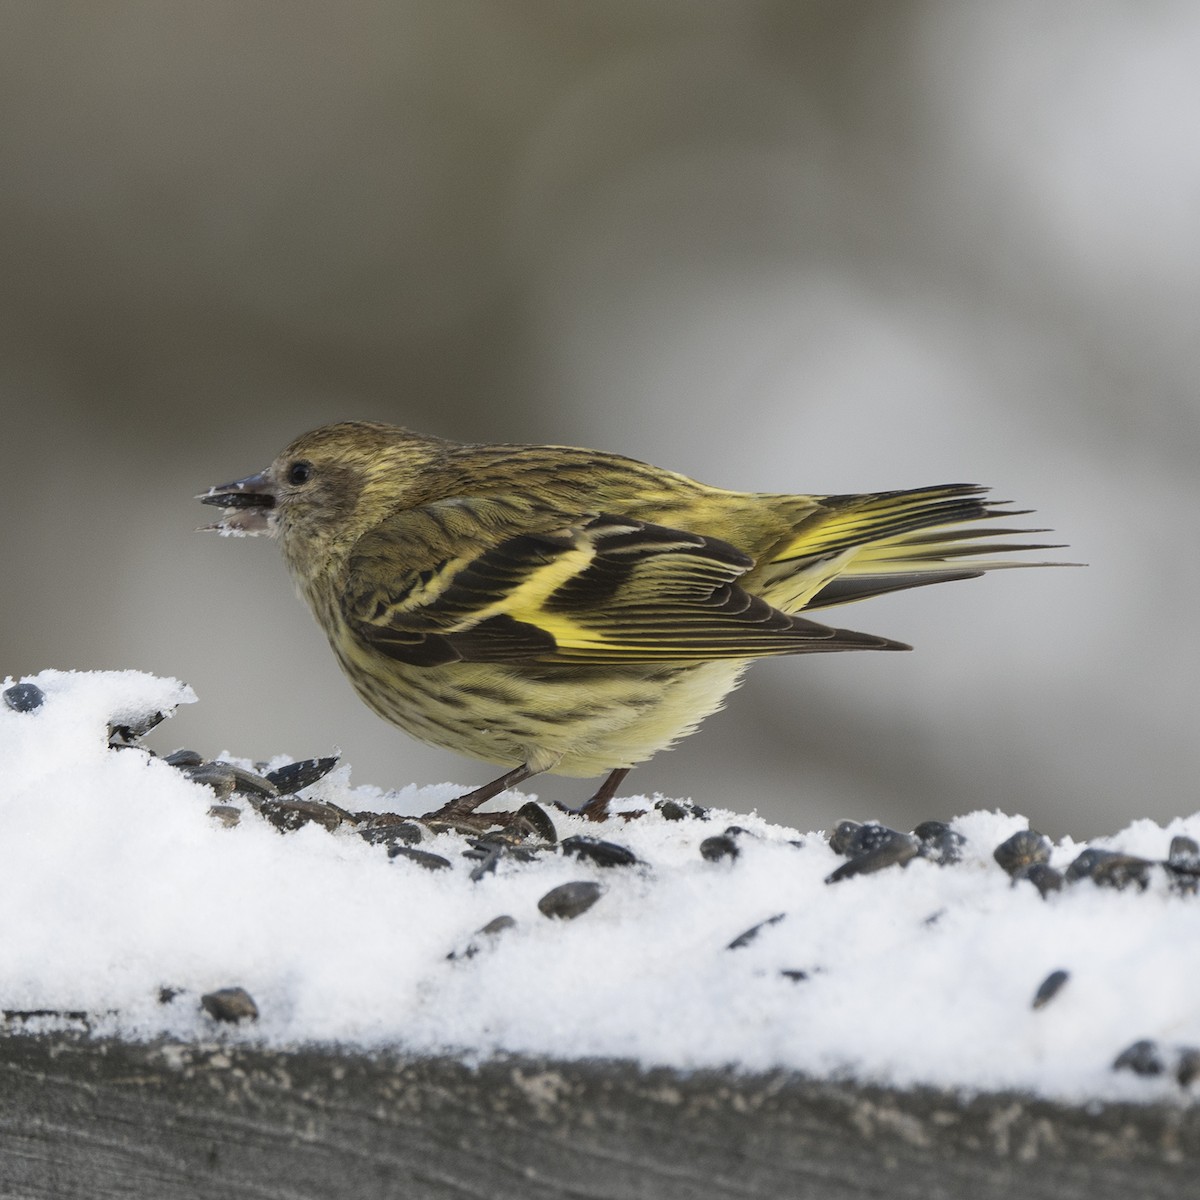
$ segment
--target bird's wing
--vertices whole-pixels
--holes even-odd
[[[377,651],[414,666],[470,661],[612,664],[695,661],[867,648],[908,648],[889,640],[832,628],[785,614],[736,583],[754,564],[752,559],[726,542],[625,517],[605,514],[586,516],[574,523],[544,514],[536,521],[498,518],[494,508],[474,514],[471,501],[456,500],[399,513],[359,542],[350,560],[342,602],[343,615],[353,631]],[[446,520],[453,520],[455,536],[445,536]]]

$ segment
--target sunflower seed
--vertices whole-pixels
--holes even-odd
[[[921,844],[915,836],[891,831],[890,838],[843,864],[825,878],[828,885],[862,874],[873,873],[895,865],[904,865],[918,854]]]
[[[406,859],[428,870],[442,870],[452,867],[451,862],[442,856],[429,852],[415,849],[402,845],[393,845],[388,847],[388,857],[393,860],[400,859]]]
[[[30,683],[19,683],[11,686],[3,691],[2,696],[7,706],[14,711],[24,713],[35,711],[43,704],[45,697],[43,692],[37,685]]]
[[[764,928],[777,924],[785,919],[787,913],[779,913],[762,921],[746,930],[733,939],[725,949],[732,950],[744,948],[753,942]]]
[[[998,864],[1011,876],[1021,869],[1040,863],[1048,863],[1052,849],[1050,841],[1042,834],[1029,828],[1015,833],[995,848],[993,855]]]
[[[638,861],[635,854],[627,848],[611,842],[585,836],[572,836],[563,840],[561,847],[564,854],[590,861],[601,867],[609,867],[635,865]]]
[[[337,755],[296,761],[267,772],[265,778],[276,790],[279,795],[290,795],[320,780],[337,766],[339,759]]]
[[[566,920],[577,917],[592,907],[604,892],[602,886],[592,881],[572,881],[560,885],[547,892],[538,902],[538,908],[546,917]]]
[[[1053,999],[1068,981],[1070,975],[1067,971],[1059,969],[1052,972],[1045,978],[1039,986],[1032,1001],[1032,1008],[1036,1010],[1044,1007]]]
[[[200,999],[201,1006],[216,1020],[234,1023],[244,1020],[256,1020],[259,1015],[259,1010],[254,1000],[246,990],[240,987],[229,987],[202,995]]]

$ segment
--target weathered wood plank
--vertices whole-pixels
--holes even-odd
[[[538,1200],[559,1197],[599,1200],[783,1197],[852,1200],[883,1195],[901,1200],[1011,1200],[1177,1199],[1195,1189],[1200,1157],[1200,1110],[1179,1106],[1107,1105],[1092,1112],[1011,1095],[961,1100],[932,1090],[900,1092],[795,1077],[646,1071],[621,1063],[561,1063],[508,1059],[472,1068],[451,1059],[409,1060],[316,1050],[282,1053],[223,1045],[131,1044],[59,1034],[0,1037],[0,1195],[37,1200],[131,1198],[225,1200],[232,1196],[284,1200],[393,1197],[439,1200]]]

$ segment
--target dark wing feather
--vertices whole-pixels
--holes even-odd
[[[397,515],[361,542],[351,560],[342,613],[357,636],[380,652],[416,666],[463,661],[616,664],[732,659],[819,651],[908,648],[897,642],[820,625],[782,612],[740,586],[737,580],[754,565],[752,559],[724,541],[618,516],[600,515],[538,531],[485,532],[482,522],[459,524],[452,548],[436,535],[443,521],[435,505]],[[454,501],[459,518],[470,501]]]

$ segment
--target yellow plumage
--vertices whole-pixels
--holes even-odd
[[[423,740],[509,768],[505,775],[430,815],[461,822],[485,799],[540,770],[580,776],[611,774],[585,812],[599,818],[624,772],[690,732],[722,702],[753,658],[822,651],[908,648],[886,639],[817,624],[797,614],[921,584],[971,577],[991,568],[1024,565],[996,556],[1040,547],[992,539],[1031,531],[996,530],[989,522],[1007,511],[970,484],[830,497],[728,492],[622,456],[570,447],[462,445],[379,424],[349,423],[321,428],[294,441],[263,474],[212,490],[201,499],[227,510],[214,529],[278,535],[290,569],[359,696],[380,715]]]

